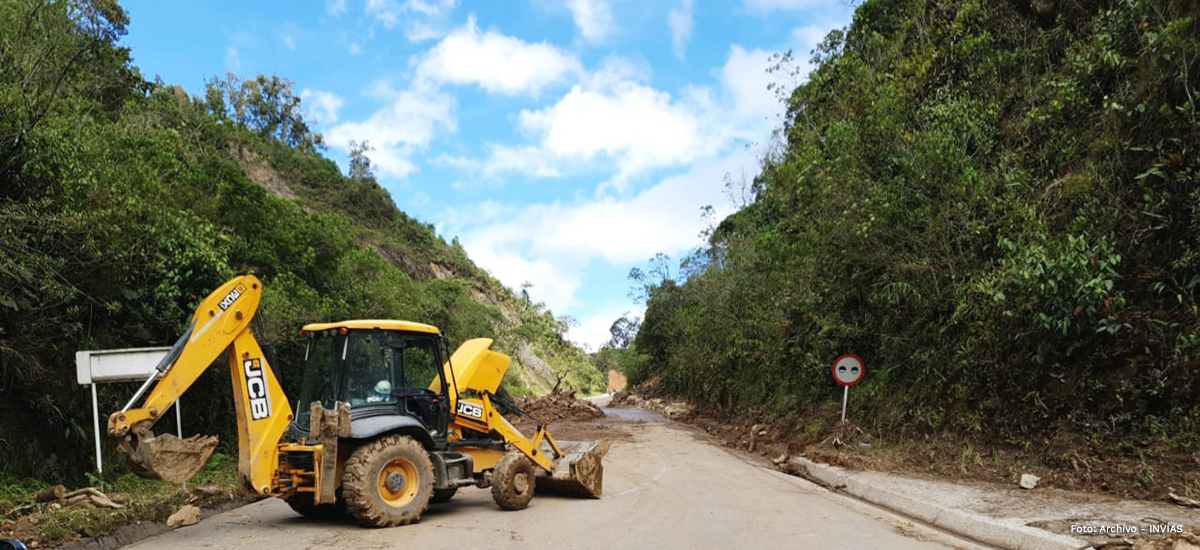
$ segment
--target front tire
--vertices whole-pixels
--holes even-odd
[[[492,491],[494,501],[502,510],[520,510],[527,507],[534,494],[535,482],[535,473],[533,464],[522,454],[513,453],[506,455],[499,461],[494,469]]]
[[[419,442],[407,436],[393,435],[382,437],[356,449],[347,460],[342,480],[344,498],[348,510],[362,526],[389,527],[417,522],[428,506],[433,492],[434,468],[427,452]]]

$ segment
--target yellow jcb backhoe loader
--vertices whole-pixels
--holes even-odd
[[[506,511],[526,508],[536,488],[596,498],[601,494],[603,446],[593,442],[557,442],[540,422],[532,438],[526,438],[500,414],[521,414],[519,410],[494,396],[511,359],[490,349],[491,339],[466,340],[451,356],[445,337],[433,325],[391,320],[362,320],[306,325],[301,334],[308,339],[300,398],[291,402],[280,386],[277,366],[269,360],[250,330],[264,289],[257,277],[246,275],[228,281],[201,302],[188,329],[124,408],[109,417],[108,430],[139,474],[182,484],[198,473],[217,446],[217,438],[197,436],[185,439],[151,433],[151,427],[220,355],[227,354],[233,384],[239,439],[239,475],[251,492],[285,499],[294,510],[309,517],[351,513],[363,526],[395,526],[417,521],[430,502],[447,502],[461,486],[491,487],[495,502]]]

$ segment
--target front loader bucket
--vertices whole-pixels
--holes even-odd
[[[140,476],[149,479],[158,479],[182,485],[198,474],[217,447],[218,440],[217,436],[194,436],[182,439],[170,434],[155,435],[150,432],[145,435],[139,435],[136,449],[130,446],[128,436],[118,444],[118,449],[129,456],[131,469]]]
[[[602,459],[608,448],[608,442],[583,441],[579,442],[562,441],[557,443],[565,454],[555,461],[553,470],[548,472],[539,469],[535,487],[538,492],[595,498],[600,498],[602,492],[603,470]],[[546,452],[551,452],[547,444],[542,449]]]

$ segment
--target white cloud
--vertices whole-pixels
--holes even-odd
[[[284,24],[278,33],[278,36],[288,50],[293,51],[297,50],[297,45],[299,41],[303,40],[312,34],[306,31],[295,23],[288,22]]]
[[[590,351],[597,351],[611,340],[611,326],[619,318],[623,316],[636,317],[643,317],[645,309],[642,305],[620,304],[603,308],[597,313],[587,316],[580,320],[578,326],[570,328],[568,332],[568,337],[571,341],[584,346]]]
[[[416,208],[429,204],[432,200],[430,196],[423,191],[418,191],[410,195],[410,199],[408,202],[409,206]]]
[[[577,58],[546,42],[533,44],[490,30],[481,33],[474,16],[470,16],[466,24],[445,37],[422,58],[418,67],[418,77],[456,84],[476,84],[489,92],[511,95],[529,93],[536,96],[543,87],[562,80],[570,74],[582,72],[582,67]]]
[[[691,84],[667,90],[655,87],[648,66],[612,56],[577,80],[569,90],[551,101],[525,109],[516,117],[516,130],[525,138],[509,143],[489,142],[480,158],[441,156],[437,163],[461,168],[469,181],[463,190],[489,177],[519,174],[534,177],[576,176],[599,173],[596,181],[612,176],[612,180],[598,184],[595,194],[577,193],[573,199],[542,203],[505,205],[489,202],[443,211],[439,233],[458,236],[475,262],[514,289],[527,281],[535,283],[530,293],[557,313],[575,315],[581,322],[570,330],[570,339],[596,348],[607,340],[610,323],[634,306],[610,301],[596,307],[596,292],[584,285],[588,272],[628,270],[662,251],[677,260],[702,243],[699,232],[734,210],[727,193],[744,205],[746,195],[735,183],[752,180],[759,170],[759,159],[784,107],[766,85],[784,76],[765,72],[772,63],[770,50],[731,45],[723,64],[712,69],[710,83]],[[667,17],[677,55],[683,56],[690,36],[692,0],[674,0],[679,15]],[[836,23],[794,28],[791,46],[798,51],[809,51]],[[746,5],[760,10],[811,7],[816,1],[748,0]],[[675,173],[648,186],[632,177],[666,169]],[[701,219],[700,207],[714,206],[713,219]],[[736,185],[726,190],[726,173]],[[761,143],[755,152],[741,145]]]
[[[458,156],[442,155],[434,160],[435,164],[460,168],[476,176],[492,178],[512,173],[522,174],[542,178],[562,176],[562,171],[555,161],[539,148],[532,146],[512,146],[495,143],[487,143],[488,154],[484,160]],[[476,188],[480,182],[475,177],[472,182],[460,182],[455,184],[456,189],[463,190]]]
[[[584,38],[591,41],[597,41],[605,37],[612,32],[615,28],[610,6],[605,0],[569,0],[568,8],[572,14],[574,21],[579,28]]]
[[[684,173],[666,178],[632,197],[620,199],[609,196],[567,203],[559,202],[507,207],[488,202],[463,211],[451,210],[438,217],[450,226],[444,232],[452,233],[466,230],[461,239],[471,258],[507,285],[517,289],[525,280],[536,283],[530,293],[559,313],[569,311],[577,302],[576,292],[582,287],[584,271],[592,260],[621,265],[642,262],[661,251],[675,256],[699,244],[698,235],[706,226],[699,209],[712,205],[719,220],[733,210],[723,192],[725,175],[757,171],[757,155],[743,148],[723,157],[710,157],[695,163]]]
[[[829,4],[829,0],[744,0],[744,4],[748,9],[761,12],[780,11],[793,11],[802,10]]]
[[[565,272],[551,260],[547,259],[530,260],[517,253],[491,248],[484,246],[472,247],[465,244],[468,254],[477,265],[486,266],[487,270],[511,288],[518,288],[526,282],[532,283],[531,296],[536,296],[535,300],[547,303],[552,310],[561,312],[577,302],[575,295],[582,285],[582,278],[574,273]]]
[[[845,26],[849,21],[821,25],[807,25],[793,29],[791,33],[793,45],[793,62],[802,80],[807,80],[808,75],[814,67],[811,62],[811,54],[833,29]]]
[[[808,25],[795,28],[791,33],[793,41],[797,46],[803,48],[804,54],[812,49],[823,40],[831,31],[836,25]]]
[[[693,18],[693,0],[682,0],[681,5],[670,10],[668,14],[667,23],[672,35],[672,46],[675,56],[681,59],[685,58],[687,44],[690,39],[694,23]]]
[[[362,53],[362,47],[356,42],[350,44],[348,48],[348,52],[352,55],[357,55]]]
[[[386,27],[390,29],[396,26],[400,21],[402,6],[394,0],[368,0],[365,7],[365,13],[372,16]]]
[[[347,0],[328,0],[326,3],[326,9],[327,13],[334,16],[338,16],[346,11]]]
[[[305,107],[309,115],[315,117],[316,122],[323,124],[335,124],[338,120],[338,112],[344,103],[344,99],[334,93],[323,91],[306,89],[301,92],[300,96]]]
[[[327,141],[333,146],[348,150],[350,141],[367,141],[374,149],[370,156],[381,175],[404,177],[418,169],[410,159],[415,153],[428,145],[438,131],[456,131],[455,98],[438,90],[442,83],[475,84],[490,92],[508,94],[530,93],[536,96],[540,90],[572,73],[583,73],[578,59],[547,43],[530,44],[492,30],[481,31],[472,15],[464,26],[448,35],[416,61],[415,77],[409,89],[397,92],[387,80],[377,81],[364,91],[364,95],[387,102],[389,106],[374,113],[366,121],[342,123],[326,132]],[[498,145],[492,148],[492,156],[486,163],[441,155],[435,163],[463,167],[482,166],[486,175],[517,171],[529,171],[540,176],[554,175],[556,169],[549,164],[535,162],[529,151]],[[410,1],[402,6],[388,0],[369,0],[368,10],[385,23],[397,24],[402,11],[436,15],[453,6],[454,2],[428,2]],[[324,100],[314,93],[315,101]]]
[[[760,49],[747,50],[739,45],[732,45],[726,63],[720,70],[720,81],[731,97],[733,109],[731,115],[748,122],[748,126],[754,131],[759,132],[768,131],[777,125],[775,118],[781,111],[781,105],[774,92],[768,89],[769,84],[776,81],[776,77],[766,71],[772,66],[771,53]]]
[[[458,5],[458,0],[408,0],[402,3],[397,0],[367,0],[364,12],[389,29],[393,29],[403,22],[405,36],[411,42],[419,42],[444,37],[450,15]]]
[[[604,88],[588,88],[578,85],[554,105],[541,110],[523,110],[518,117],[519,127],[528,135],[537,136],[541,148],[547,153],[566,160],[590,161],[599,154],[616,160],[619,172],[615,180],[618,187],[629,176],[648,169],[686,164],[704,155],[714,153],[719,144],[708,138],[693,106],[674,99],[669,93],[630,81],[622,81]]]
[[[238,72],[241,67],[241,61],[238,49],[233,46],[228,46],[226,50],[226,54],[225,58],[227,67],[233,72]]]
[[[348,150],[351,141],[367,141],[374,150],[369,155],[380,176],[404,177],[417,170],[410,157],[427,146],[439,130],[450,132],[456,131],[455,102],[453,97],[429,89],[418,87],[396,92],[385,84],[377,84],[370,89],[368,95],[381,99],[389,99],[389,105],[373,113],[367,120],[359,122],[346,122],[332,128],[325,135],[327,142],[333,146]]]
[[[473,164],[459,163],[463,167],[473,167],[489,177],[507,173],[519,173],[534,177],[556,176],[589,168],[606,161],[616,165],[614,178],[599,187],[602,192],[610,186],[623,191],[631,177],[656,169],[684,166],[706,156],[718,154],[737,140],[752,142],[766,140],[774,126],[780,105],[767,85],[774,77],[766,72],[771,53],[733,46],[725,64],[718,72],[719,88],[688,85],[676,96],[648,85],[648,69],[612,56],[599,68],[552,105],[539,109],[524,109],[517,118],[518,128],[530,141],[518,146],[489,144],[487,159]]]
[[[536,177],[556,177],[561,175],[559,168],[545,155],[535,147],[528,146],[512,147],[499,144],[489,144],[489,153],[487,162],[483,166],[481,172],[485,177],[491,177],[501,174],[511,172],[531,174]]]
[[[434,0],[430,1],[416,0],[409,0],[405,5],[406,8],[414,12],[429,16],[436,16],[441,15],[450,10],[453,10],[458,4],[458,0]]]
[[[542,150],[531,145],[518,145],[514,147],[500,143],[487,143],[487,156],[481,160],[466,156],[438,155],[433,161],[434,165],[457,168],[471,176],[468,180],[456,180],[453,186],[456,191],[478,190],[487,187],[497,187],[498,180],[508,174],[522,174],[535,178],[556,178],[563,174],[562,167]]]

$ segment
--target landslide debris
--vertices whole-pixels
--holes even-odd
[[[548,423],[559,421],[580,421],[597,419],[606,416],[600,408],[588,401],[577,398],[575,391],[563,391],[551,393],[537,399],[523,398],[518,400],[516,404],[525,414],[541,422]]]
[[[690,418],[693,412],[693,406],[687,402],[671,399],[662,388],[659,377],[653,377],[629,391],[618,393],[610,403],[610,407],[633,408],[640,408],[656,411],[673,420],[684,420]]]
[[[160,481],[150,481],[127,475],[105,481],[102,486],[70,490],[61,485],[0,494],[0,539],[17,539],[31,548],[46,548],[62,546],[69,548],[112,548],[125,545],[179,526],[190,524],[195,510],[224,510],[245,504],[257,497],[243,491],[232,462],[222,455],[214,470],[202,474],[201,479],[208,484],[187,488]],[[187,513],[168,523],[168,519],[176,512],[187,509]]]

